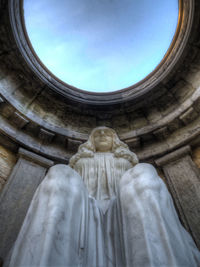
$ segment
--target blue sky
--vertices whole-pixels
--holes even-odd
[[[176,29],[178,18],[178,0],[33,0],[24,0],[24,11],[26,28],[34,49],[41,60],[52,73],[65,82],[80,89],[95,92],[109,92],[119,90],[130,86],[144,78],[157,66],[164,56],[169,47]]]

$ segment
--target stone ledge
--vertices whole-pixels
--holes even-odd
[[[10,122],[19,129],[21,129],[30,122],[29,121],[28,119],[27,119],[23,116],[17,112],[14,112],[9,119],[10,119]]]
[[[183,147],[166,155],[167,156],[164,156],[156,160],[155,161],[156,165],[159,167],[161,167],[177,160],[186,155],[191,154],[191,149],[189,145],[184,147]]]
[[[19,157],[26,159],[29,161],[33,162],[37,164],[46,168],[48,168],[54,165],[54,162],[43,157],[32,152],[26,150],[22,148],[20,148],[18,154]]]

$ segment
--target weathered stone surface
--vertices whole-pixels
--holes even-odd
[[[135,112],[130,114],[129,115],[130,126],[132,130],[141,128],[147,125],[148,124],[148,120],[147,119],[141,111],[137,111],[139,112]]]
[[[198,117],[198,115],[196,111],[195,111],[193,107],[190,108],[184,113],[180,116],[180,120],[186,125],[193,121],[194,119]]]
[[[190,231],[198,247],[200,248],[200,198],[199,194],[200,190],[200,173],[191,158],[190,153],[191,151],[189,146],[186,146],[163,157],[157,160],[156,161],[157,166],[162,166],[169,188],[173,197],[182,222],[186,229]]]
[[[200,134],[200,117],[198,118],[190,123],[190,124],[184,127],[179,129],[171,134],[167,140],[168,145],[171,151],[175,149],[184,145],[186,145],[192,141],[192,140],[196,140],[196,139]]]
[[[4,259],[6,255],[11,248],[16,238],[34,193],[37,187],[45,175],[46,169],[53,165],[53,162],[35,154],[20,148],[19,153],[19,158],[9,178],[9,179],[0,196],[0,241],[0,257]]]
[[[192,151],[192,158],[197,167],[200,169],[200,147],[197,148]]]
[[[135,149],[133,148],[138,148],[140,145],[140,138],[136,137],[134,138],[133,138],[126,140],[126,143],[130,148]]]
[[[123,115],[119,116],[114,116],[112,119],[112,121],[113,129],[114,127],[119,134],[127,131],[131,128],[130,127],[129,121],[126,115],[121,116]]]
[[[18,76],[16,76],[15,72],[10,72],[8,76],[0,80],[0,93],[4,95],[7,95],[9,92],[12,93],[22,84],[20,80],[19,81]]]
[[[200,97],[196,99],[194,103],[194,109],[198,112],[200,112]]]
[[[0,104],[4,102],[3,98],[1,96],[0,99]]]
[[[70,151],[76,152],[78,149],[78,147],[83,143],[81,141],[77,140],[76,140],[69,138],[67,141],[67,149]]]
[[[183,74],[183,79],[184,79],[189,83],[195,88],[198,88],[200,84],[200,70],[197,68],[191,68],[191,71]],[[185,74],[187,75],[184,75]]]
[[[102,126],[103,125],[108,127],[112,127],[112,121],[111,120],[99,119],[97,121],[97,126]]]
[[[165,94],[165,96],[160,98],[156,103],[158,108],[163,116],[164,116],[171,112],[175,109],[176,109],[178,103],[177,102],[177,101],[173,95],[169,92]]]
[[[156,137],[158,140],[162,140],[168,137],[169,136],[169,132],[167,127],[165,127],[167,126],[163,127],[153,132],[153,133]]]
[[[180,80],[172,89],[171,91],[174,95],[177,100],[181,103],[185,100],[191,95],[194,90],[194,89],[190,84],[183,80]]]
[[[13,114],[15,110],[12,106],[5,103],[3,103],[0,107],[0,115],[1,113],[4,117],[8,118]]]
[[[169,147],[167,143],[165,142],[161,142],[157,141],[156,144],[152,143],[146,144],[142,146],[142,148],[137,149],[137,155],[138,155],[140,160],[144,161],[148,161],[153,159],[154,157],[155,159],[155,154],[158,157],[163,155],[163,151],[168,151],[169,149]]]
[[[162,167],[168,164],[177,160],[182,157],[191,153],[191,149],[190,146],[186,146],[184,147],[179,149],[160,158],[155,161],[157,165],[157,166],[161,167],[162,165]]]
[[[40,139],[43,144],[46,143],[44,144],[48,143],[52,143],[51,142],[53,139],[55,135],[55,134],[44,129],[42,127],[39,132],[39,137]]]
[[[170,132],[173,132],[179,129],[180,127],[181,129],[182,123],[179,119],[175,119],[168,123],[168,126],[167,126]]]
[[[16,126],[16,127],[20,129],[22,128],[29,123],[29,120],[28,120],[23,116],[17,112],[14,112],[11,117],[10,120],[10,122]]]
[[[95,116],[90,116],[86,117],[84,116],[80,116],[79,124],[79,128],[81,132],[85,133],[90,134],[91,130],[91,128],[95,128],[96,126],[96,120]]]
[[[163,169],[158,168],[156,169],[159,176],[167,185],[165,175],[164,174],[162,170]]]
[[[7,138],[9,137],[5,135],[0,132],[0,145],[2,146],[9,151],[15,155],[17,155],[17,152],[19,147],[17,143],[9,138]]]
[[[153,122],[155,122],[161,119],[162,117],[162,115],[159,110],[155,107],[152,108],[151,107],[148,111],[147,116],[148,121]]]
[[[3,187],[6,182],[8,177],[14,166],[16,161],[16,155],[9,150],[5,148],[1,145],[0,146],[0,191],[1,191]]]
[[[142,144],[146,145],[153,142],[155,139],[155,135],[154,137],[153,133],[148,133],[146,134],[145,134],[141,136],[141,140]]]

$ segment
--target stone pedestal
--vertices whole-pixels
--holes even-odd
[[[194,240],[200,250],[200,174],[199,170],[194,163],[190,155],[191,151],[189,146],[186,146],[169,154],[155,161],[158,166],[162,167],[171,193],[173,197],[175,204],[181,220],[185,228],[190,232],[194,239]]]
[[[36,189],[44,177],[48,168],[53,165],[52,161],[20,148],[18,155],[18,160],[0,196],[0,256],[3,260],[11,248],[16,238],[22,224],[28,208],[30,204],[31,200]]]

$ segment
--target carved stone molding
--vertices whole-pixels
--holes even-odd
[[[22,148],[20,148],[18,152],[18,155],[19,159],[23,159],[28,161],[31,162],[32,162],[40,166],[48,169],[49,167],[53,166],[54,162],[50,160],[36,154],[26,150]]]
[[[177,160],[178,160],[184,156],[190,154],[191,154],[191,150],[190,146],[186,146],[184,147],[183,147],[171,153],[166,155],[166,156],[160,158],[155,161],[157,166],[159,167],[163,167],[167,165],[168,164],[172,163],[172,164]]]
[[[17,112],[14,112],[11,117],[10,120],[10,122],[18,128],[21,129],[30,122],[29,121],[29,120],[25,118],[25,117],[21,115]]]
[[[45,66],[40,63],[30,46],[29,46],[23,26],[22,17],[23,16],[22,12],[21,1],[13,0],[9,0],[9,11],[11,25],[14,37],[20,51],[28,64],[41,80],[45,82],[52,89],[63,96],[74,101],[84,104],[105,106],[106,105],[127,102],[141,98],[153,89],[154,93],[160,89],[160,84],[163,79],[167,77],[178,61],[187,43],[188,37],[189,37],[193,21],[194,7],[195,2],[192,0],[179,0],[179,20],[177,30],[172,43],[164,58],[157,68],[142,81],[124,90],[120,90],[112,93],[102,94],[84,92],[68,85],[59,80],[53,75],[49,73]],[[152,93],[150,98],[154,98]]]
[[[44,143],[51,143],[51,142],[53,139],[55,135],[55,134],[46,130],[42,128],[41,128],[39,133],[39,137],[43,144]]]
[[[198,113],[195,111],[193,107],[190,108],[184,113],[180,116],[180,120],[183,121],[184,124],[186,125],[192,121],[196,118],[198,117]]]

